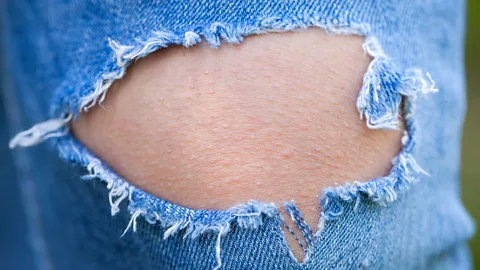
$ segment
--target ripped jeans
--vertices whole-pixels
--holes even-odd
[[[3,119],[11,137],[9,148],[35,146],[4,153],[12,166],[1,167],[12,193],[11,207],[18,210],[15,220],[25,225],[16,229],[17,240],[24,249],[14,249],[9,257],[16,269],[467,269],[471,267],[467,242],[474,232],[474,224],[460,201],[458,172],[461,131],[465,110],[463,60],[464,2],[449,0],[399,1],[340,1],[276,0],[139,2],[135,1],[12,1],[2,3],[4,33],[2,87]],[[192,209],[159,198],[128,182],[73,136],[69,125],[81,114],[104,102],[111,84],[125,76],[127,67],[153,52],[174,45],[189,47],[205,41],[215,48],[225,43],[241,43],[246,36],[317,27],[332,35],[355,35],[364,37],[363,51],[372,58],[365,75],[355,106],[368,129],[390,130],[405,125],[401,151],[392,162],[392,168],[386,176],[364,182],[346,179],[346,184],[325,188],[320,197],[321,215],[317,224],[307,224],[293,202],[286,203],[284,207],[301,233],[290,229],[279,212],[280,207],[272,203],[249,200],[226,210]],[[284,238],[284,227],[295,236],[305,253],[304,261],[300,262],[293,256]],[[27,254],[28,260],[17,259]],[[5,146],[9,138],[2,138]]]

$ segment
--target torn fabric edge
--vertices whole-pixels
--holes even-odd
[[[401,151],[392,161],[392,168],[387,176],[382,177],[366,182],[361,182],[357,181],[336,187],[331,187],[324,189],[321,199],[322,213],[317,234],[321,232],[326,221],[338,219],[343,213],[345,203],[355,203],[354,208],[355,210],[362,199],[367,199],[382,206],[384,206],[394,201],[398,198],[398,192],[402,191],[408,188],[410,183],[417,182],[420,175],[428,175],[428,173],[421,168],[414,158],[416,126],[414,122],[415,102],[416,98],[420,95],[437,92],[434,82],[428,73],[423,74],[419,69],[409,69],[399,75],[392,69],[380,69],[373,80],[382,80],[379,84],[382,91],[389,88],[395,89],[397,95],[403,97],[403,112],[401,116],[404,120],[405,124],[405,129],[404,134],[401,140],[403,147]],[[363,94],[367,93],[365,82],[370,80],[367,72],[364,79],[364,83],[357,102],[357,108],[362,112]],[[388,114],[385,116],[378,116],[374,119],[380,120],[385,129],[393,128],[393,123],[400,120],[391,118],[391,121],[384,121]],[[396,103],[397,109],[391,113],[399,118],[399,114],[401,103]],[[368,123],[372,118],[368,109],[365,114],[368,127],[373,129]],[[376,96],[383,94],[375,94],[369,97],[374,99],[369,101],[375,103]],[[392,75],[398,76],[398,80],[391,81]]]
[[[215,226],[221,226],[225,227],[235,219],[241,228],[256,228],[263,223],[263,215],[271,217],[278,215],[277,207],[273,204],[266,204],[250,201],[244,204],[223,211],[209,210],[196,210],[182,207],[158,198],[145,192],[124,180],[115,173],[84,146],[70,135],[57,138],[56,144],[60,157],[65,160],[74,164],[87,168],[88,174],[82,177],[83,180],[99,179],[105,182],[109,191],[109,199],[112,217],[120,211],[120,203],[127,198],[129,202],[128,208],[132,216],[140,213],[150,223],[160,222],[163,227],[169,228],[163,237],[167,238],[172,235],[181,230],[186,229],[185,237],[190,235],[194,238],[203,233],[210,230],[216,230]],[[131,229],[135,229],[134,225]]]
[[[393,167],[388,175],[368,182],[356,182],[342,186],[325,189],[321,198],[322,212],[316,235],[322,232],[325,222],[337,219],[342,215],[345,203],[358,203],[364,198],[382,205],[395,201],[398,192],[417,180],[417,175],[424,172],[417,164],[413,155],[415,144],[415,130],[413,117],[415,98],[420,93],[437,92],[429,75],[417,69],[399,70],[392,60],[382,49],[381,45],[370,31],[368,25],[349,23],[341,25],[321,15],[310,17],[305,16],[291,19],[271,18],[261,20],[253,25],[216,23],[203,27],[197,27],[183,33],[164,31],[153,32],[150,38],[133,45],[122,45],[110,38],[109,43],[114,52],[116,64],[113,70],[101,74],[89,93],[77,100],[67,101],[61,96],[59,104],[73,102],[57,108],[78,108],[69,110],[54,110],[51,115],[62,115],[58,122],[71,117],[76,118],[79,113],[99,104],[105,99],[107,91],[114,81],[123,77],[127,67],[135,61],[159,49],[174,45],[181,45],[188,47],[198,43],[203,39],[214,47],[221,45],[222,41],[229,43],[240,43],[244,36],[272,32],[284,32],[311,27],[320,27],[328,33],[365,36],[364,51],[373,58],[369,65],[357,101],[357,109],[370,129],[398,129],[400,125],[400,109],[403,99],[405,112],[401,113],[405,120],[406,131],[402,141],[404,147],[398,156],[393,160]],[[63,159],[84,166],[90,173],[84,178],[89,179],[97,178],[107,183],[112,214],[119,212],[119,203],[128,198],[129,204],[128,208],[132,218],[127,228],[136,229],[136,220],[140,215],[150,223],[158,223],[167,228],[165,238],[183,230],[186,236],[195,237],[207,231],[216,231],[219,238],[229,231],[231,222],[236,222],[243,228],[256,228],[261,225],[264,216],[279,217],[277,208],[272,204],[249,202],[224,211],[204,210],[194,210],[175,205],[155,197],[132,185],[118,176],[67,132],[56,133],[52,125],[43,125],[32,134],[21,133],[13,139],[11,147],[20,146],[30,146],[52,137]],[[64,121],[63,131],[68,125],[68,121]],[[216,259],[221,266],[219,252]]]

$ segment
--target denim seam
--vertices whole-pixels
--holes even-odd
[[[221,267],[220,244],[221,237],[229,231],[231,222],[236,222],[241,228],[257,228],[263,224],[263,218],[281,218],[275,205],[252,201],[236,206],[224,211],[206,210],[195,210],[175,205],[155,197],[132,185],[117,175],[68,132],[68,125],[79,113],[99,104],[105,99],[107,91],[114,81],[123,77],[128,66],[138,59],[146,56],[159,49],[174,45],[192,46],[204,39],[213,47],[221,45],[222,41],[229,43],[240,43],[245,36],[270,32],[282,32],[311,27],[319,27],[331,34],[359,35],[366,37],[363,46],[364,52],[372,57],[363,81],[356,105],[360,115],[370,129],[399,129],[400,123],[399,119],[402,113],[405,120],[406,130],[402,139],[403,148],[398,156],[392,160],[393,167],[387,176],[364,182],[357,181],[337,187],[329,187],[323,191],[320,201],[322,212],[315,237],[319,236],[328,222],[338,219],[343,213],[345,203],[355,203],[355,208],[364,198],[384,206],[396,200],[399,191],[406,189],[409,183],[417,181],[417,174],[427,174],[416,162],[414,156],[415,142],[414,138],[415,130],[413,115],[415,107],[415,100],[418,95],[437,91],[430,75],[416,68],[400,70],[391,58],[385,54],[379,42],[370,31],[369,25],[350,23],[340,24],[321,15],[311,17],[305,16],[285,19],[276,17],[261,20],[253,25],[214,23],[208,26],[198,27],[182,33],[163,31],[153,32],[150,38],[133,45],[124,46],[109,38],[109,45],[113,50],[116,63],[115,71],[103,73],[90,92],[79,100],[79,109],[54,113],[61,116],[36,125],[31,129],[17,135],[10,143],[10,147],[33,145],[49,138],[55,144],[61,158],[87,168],[88,173],[83,179],[99,178],[107,183],[112,216],[117,213],[121,202],[128,198],[131,218],[125,232],[131,228],[136,231],[136,219],[142,215],[150,224],[159,223],[166,229],[164,239],[180,231],[184,231],[184,237],[190,236],[194,238],[203,233],[210,231],[218,233],[216,249],[217,269]],[[401,113],[402,100],[405,110]]]

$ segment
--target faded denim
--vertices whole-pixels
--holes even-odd
[[[13,233],[24,248],[14,249],[5,261],[12,264],[12,269],[354,269],[471,269],[467,242],[474,232],[473,222],[461,203],[458,178],[461,131],[465,110],[465,90],[463,63],[465,2],[452,0],[370,1],[353,0],[323,1],[294,0],[190,1],[74,1],[7,0],[2,3],[4,38],[2,42],[2,101],[4,105],[4,125],[11,136],[10,148],[36,146],[9,152],[2,148],[10,167],[2,167],[5,189],[16,190],[8,208],[16,209],[14,218],[20,224]],[[122,77],[130,64],[156,50],[173,45],[193,46],[203,40],[216,47],[224,43],[241,43],[245,35],[319,27],[333,35],[360,35],[365,37],[364,49],[373,59],[366,74],[357,102],[359,114],[371,129],[394,129],[399,127],[399,116],[405,119],[407,130],[402,140],[403,150],[393,161],[393,168],[387,176],[361,183],[345,178],[346,185],[324,189],[321,199],[322,215],[318,224],[306,224],[292,201],[284,207],[294,217],[306,243],[304,262],[298,262],[291,253],[282,230],[284,223],[275,204],[253,201],[222,211],[188,209],[157,198],[126,182],[70,134],[67,124],[80,114],[103,101],[111,84]],[[7,138],[1,137],[3,144],[7,145]]]

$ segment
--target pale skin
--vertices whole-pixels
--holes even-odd
[[[291,33],[280,33],[247,37],[243,43],[237,45],[225,44],[216,50],[203,43],[190,48],[177,46],[162,49],[133,64],[124,78],[115,82],[101,106],[96,106],[72,124],[75,136],[106,162],[120,175],[135,185],[158,197],[183,206],[198,209],[226,209],[252,199],[262,202],[274,202],[278,207],[293,199],[309,225],[316,230],[321,210],[319,200],[323,189],[355,180],[366,181],[386,175],[391,167],[391,159],[400,152],[402,131],[369,130],[356,109],[356,99],[362,83],[363,76],[371,59],[362,49],[363,38],[358,36],[326,35],[321,29],[310,29]],[[286,238],[296,258],[302,260],[303,252],[293,238],[287,233]],[[284,215],[291,228],[296,226]]]

